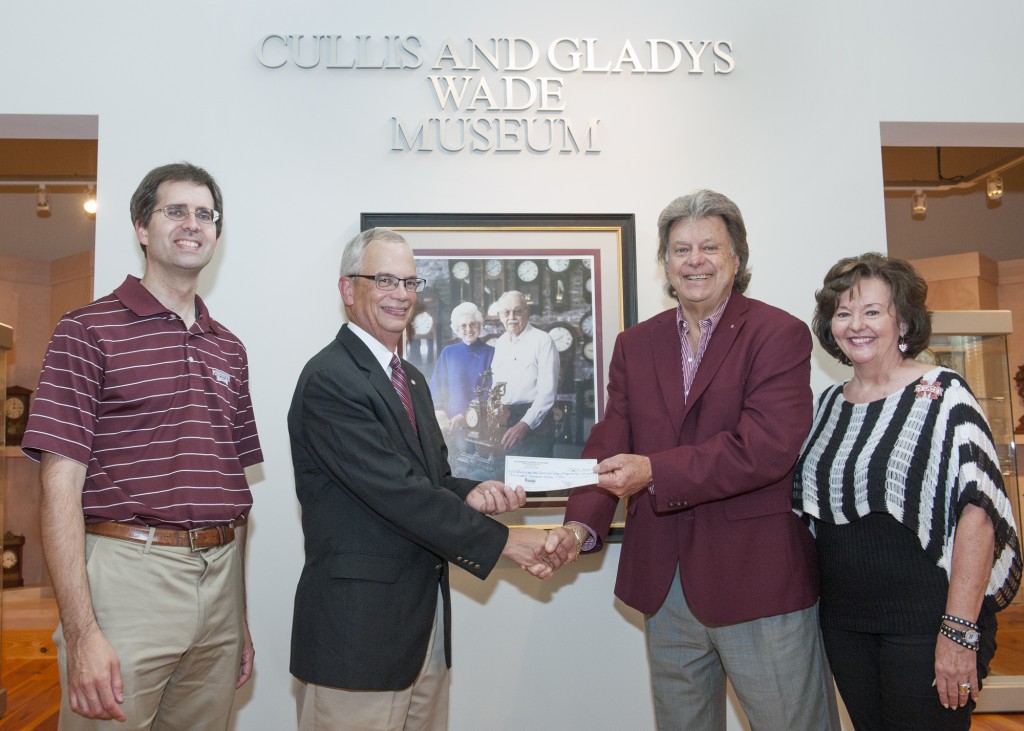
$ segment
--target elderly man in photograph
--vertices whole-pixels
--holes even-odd
[[[582,456],[599,459],[597,485],[574,489],[567,504],[565,527],[573,536],[555,530],[549,540],[589,553],[603,547],[619,498],[627,500],[626,523],[615,593],[625,603],[644,614],[658,729],[726,729],[726,676],[730,681],[754,731],[819,731],[839,728],[834,692],[817,620],[818,576],[812,535],[791,509],[794,464],[811,422],[812,398],[809,384],[810,334],[805,324],[783,311],[743,295],[750,278],[745,224],[737,206],[723,195],[705,190],[674,200],[659,216],[659,260],[676,306],[618,335],[610,365],[607,411],[590,435]]]
[[[299,681],[299,728],[305,731],[442,731],[447,730],[451,644],[449,562],[483,580],[503,555],[539,577],[546,579],[568,554],[545,554],[545,530],[507,527],[487,516],[519,508],[526,502],[523,489],[453,477],[425,377],[396,353],[426,280],[417,277],[413,253],[402,236],[387,229],[370,229],[352,239],[343,252],[339,288],[348,321],[329,344],[307,363],[298,381],[287,419],[305,543],[305,561],[296,592],[292,634],[291,672]]]
[[[244,563],[245,519],[253,503],[243,469],[263,461],[250,399],[246,350],[238,338],[213,318],[197,292],[199,273],[211,262],[221,234],[223,205],[220,188],[206,171],[184,162],[156,168],[144,178],[130,201],[131,218],[146,260],[142,280],[130,276],[111,294],[62,317],[49,344],[33,411],[21,446],[28,456],[42,461],[41,536],[61,620],[55,634],[62,689],[60,729],[226,729],[236,689],[250,679],[254,654],[245,615]]]
[[[530,309],[524,296],[520,291],[510,290],[501,295],[497,302],[498,316],[506,331],[494,341],[494,355],[491,367],[493,384],[505,383],[505,392],[501,402],[509,408],[508,428],[502,438],[502,446],[508,455],[552,457],[554,441],[554,415],[552,410],[557,396],[560,362],[554,342],[548,333],[530,324]]]

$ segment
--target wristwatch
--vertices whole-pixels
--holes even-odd
[[[954,640],[967,647],[976,649],[980,643],[980,634],[977,630],[969,628],[962,630],[954,628],[944,622],[941,628],[942,634]]]

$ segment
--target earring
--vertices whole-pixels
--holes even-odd
[[[908,345],[906,341],[902,335],[898,342],[898,348],[901,353],[906,353],[908,349]]]

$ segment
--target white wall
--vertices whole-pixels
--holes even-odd
[[[753,294],[809,319],[813,292],[827,267],[840,256],[883,247],[885,231],[879,148],[879,121],[1008,122],[1024,119],[1024,97],[1017,93],[1024,5],[992,1],[972,11],[952,0],[848,3],[731,1],[699,4],[657,0],[601,10],[591,2],[523,0],[513,6],[470,6],[456,2],[335,3],[183,2],[173,4],[53,2],[6,4],[0,58],[0,114],[94,114],[99,116],[99,203],[95,289],[105,293],[141,266],[127,214],[127,199],[144,173],[157,164],[187,158],[211,170],[226,191],[226,231],[219,254],[204,278],[203,293],[215,313],[244,339],[250,350],[255,401],[267,462],[254,476],[255,508],[250,547],[250,616],[257,649],[257,675],[238,701],[237,728],[283,730],[293,724],[293,692],[287,669],[292,590],[303,558],[284,416],[293,383],[303,362],[333,336],[340,320],[335,281],[341,245],[355,233],[360,211],[633,212],[638,216],[639,312],[645,318],[665,307],[652,257],[656,215],[671,198],[703,186],[720,189],[741,204],[751,233]],[[737,67],[729,76],[575,75],[566,81],[567,116],[601,118],[604,152],[591,156],[398,154],[388,152],[390,116],[426,117],[432,110],[424,73],[268,70],[255,62],[255,42],[266,33],[415,34],[435,48],[446,38],[524,35],[544,43],[560,36],[595,37],[613,47],[650,38],[729,39]],[[457,581],[453,730],[526,729],[578,716],[565,728],[651,728],[652,714],[639,618],[611,600],[616,549],[545,586],[532,585],[519,571],[501,569],[485,585],[467,578]],[[819,359],[814,386],[818,390],[841,372]]]

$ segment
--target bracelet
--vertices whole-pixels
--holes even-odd
[[[980,636],[976,631],[972,630],[961,631],[953,629],[943,623],[940,625],[939,632],[948,639],[966,648],[976,652],[979,650]]]
[[[569,563],[573,563],[579,558],[585,538],[583,529],[575,525],[565,524],[562,527],[571,531],[575,539],[575,555]]]
[[[941,619],[960,624],[976,631],[980,630],[977,624],[955,616],[947,614],[943,614]]]

